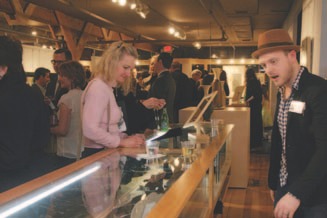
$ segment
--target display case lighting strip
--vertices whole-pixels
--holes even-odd
[[[93,173],[98,170],[101,166],[101,164],[97,162],[87,167],[87,168],[75,173],[55,182],[44,187],[43,188],[30,193],[17,200],[14,200],[3,206],[0,206],[0,218],[4,218],[14,214],[23,209],[44,198],[54,193],[75,182]]]

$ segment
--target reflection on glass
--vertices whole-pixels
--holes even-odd
[[[120,153],[116,152],[102,159],[101,160],[101,167],[98,171],[86,178],[81,181],[82,195],[84,205],[88,213],[93,217],[102,217],[110,212],[114,206],[116,194],[120,184],[122,174],[122,170],[120,166]]]
[[[82,178],[87,176],[93,173],[99,169],[100,168],[100,164],[98,163],[94,163],[84,169],[74,173],[73,174],[66,177],[44,187],[38,190],[28,194],[17,200],[1,206],[0,213],[0,217],[7,217],[20,211],[25,208],[26,208],[35,203],[47,197],[52,194],[57,192],[74,183]]]
[[[141,217],[149,212],[153,206],[172,185],[188,168],[198,155],[198,151],[201,150],[202,145],[205,147],[208,143],[198,143],[194,149],[190,148],[184,151],[184,155],[181,155],[182,151],[181,143],[179,142],[178,152],[174,149],[171,153],[166,149],[161,150],[167,152],[164,156],[156,158],[149,162],[145,159],[140,159],[122,154],[123,150],[117,151],[101,159],[94,164],[78,172],[83,174],[72,181],[57,192],[32,205],[14,217],[110,217]],[[226,154],[226,147],[217,156],[215,162],[215,175],[218,181],[222,170],[221,169],[225,162]],[[209,123],[203,123],[201,127],[203,134],[210,134],[211,128]],[[195,129],[189,128],[183,133],[185,140],[193,140],[187,135],[191,132],[194,133]],[[42,193],[50,190],[52,186],[48,186],[41,190]],[[4,208],[1,204],[0,208],[2,213]],[[78,173],[71,176],[79,175]],[[173,143],[172,139],[169,143]],[[53,185],[57,184],[55,181]]]

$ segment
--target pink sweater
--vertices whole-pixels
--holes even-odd
[[[118,124],[121,120],[123,115],[121,110],[118,106],[115,99],[112,86],[106,83],[102,79],[96,78],[90,82],[83,93],[82,98],[82,125],[85,147],[94,148],[101,148],[106,147],[113,148],[117,147],[120,143],[121,138],[126,137],[126,134],[122,133],[125,129],[120,129]],[[108,108],[110,109],[109,116],[109,125],[108,122]]]

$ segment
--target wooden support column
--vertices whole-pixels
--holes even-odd
[[[24,10],[24,14],[29,17],[31,17],[33,14],[36,8],[36,5],[29,3],[27,3],[27,4],[23,10]]]
[[[72,54],[73,58],[73,60],[79,60],[85,47],[85,42],[87,41],[89,34],[87,33],[92,32],[94,25],[91,23],[81,23],[81,21],[76,21],[62,13],[58,11],[55,12],[55,13],[59,23],[60,28],[68,47]],[[72,26],[72,22],[77,22],[76,23],[75,27],[80,25],[80,30],[81,34],[77,34],[77,32],[66,26]]]
[[[25,10],[24,12],[21,1],[17,0],[14,0],[10,1],[12,9],[15,12],[13,16],[9,16],[9,15],[5,13],[3,14],[9,26],[18,25],[36,26],[40,26],[44,25],[43,23],[30,19],[30,13],[32,13],[34,9],[33,8],[33,7],[28,5],[25,9]],[[25,11],[28,12],[27,15],[26,13],[25,15]],[[31,7],[31,9],[28,8]]]
[[[56,28],[54,26],[50,25],[48,25],[51,35],[52,38],[56,40],[57,40],[57,39],[54,28]],[[56,41],[55,44],[56,49],[59,49],[60,47],[59,43]]]
[[[105,28],[100,28],[101,30],[102,36],[103,34],[103,39],[107,41],[110,40],[110,35],[111,31]]]

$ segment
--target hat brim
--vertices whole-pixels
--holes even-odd
[[[278,50],[294,50],[298,52],[299,52],[301,47],[297,45],[289,45],[285,46],[277,46],[266,48],[259,49],[253,52],[251,55],[253,58],[257,58],[261,55],[267,53]]]

